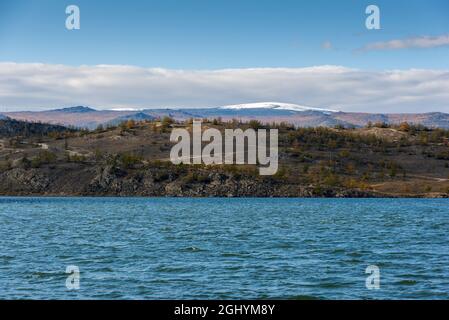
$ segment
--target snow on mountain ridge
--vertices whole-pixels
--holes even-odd
[[[286,110],[299,112],[310,111],[316,111],[329,113],[332,112],[339,112],[336,110],[328,109],[311,107],[294,104],[287,103],[271,102],[261,102],[259,103],[252,103],[242,104],[230,105],[219,107],[221,109],[230,109],[234,110],[249,109],[269,109]]]
[[[112,109],[107,109],[107,111],[134,111],[139,112],[137,111],[142,111],[145,109],[141,108],[110,108]]]

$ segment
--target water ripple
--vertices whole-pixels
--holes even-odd
[[[0,299],[253,299],[449,299],[449,275],[449,225],[447,221],[449,214],[448,199],[208,199],[172,198],[41,198],[0,197]],[[66,288],[66,268],[69,264],[78,266],[81,274],[79,290],[71,291]],[[365,285],[367,275],[365,270],[370,264],[380,267],[380,290],[368,290]]]

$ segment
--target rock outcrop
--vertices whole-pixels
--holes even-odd
[[[377,197],[382,195],[367,191],[359,190],[345,190],[337,188],[317,188],[312,185],[287,184],[272,177],[258,177],[247,175],[228,173],[199,169],[192,174],[192,172],[179,172],[166,168],[133,169],[125,170],[110,165],[93,167],[86,165],[73,167],[14,168],[0,173],[0,195],[77,195],[100,196],[151,196],[190,197]]]

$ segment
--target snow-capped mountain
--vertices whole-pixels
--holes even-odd
[[[327,113],[332,112],[339,112],[336,110],[328,109],[312,107],[294,104],[289,103],[273,102],[260,102],[256,103],[250,103],[242,104],[230,105],[219,107],[221,109],[241,110],[244,109],[265,109],[286,110],[298,112],[310,111],[327,112]]]
[[[131,112],[133,111],[137,112],[145,110],[142,108],[112,108],[110,109],[106,109],[109,111],[117,111],[121,112],[122,111],[127,111],[125,112],[129,111]]]
[[[167,116],[171,117],[178,121],[184,121],[188,119],[209,119],[220,118],[224,121],[240,120],[246,122],[252,120],[258,120],[264,123],[289,123],[299,127],[310,127],[325,126],[330,127],[339,125],[359,127],[364,126],[368,123],[382,122],[398,124],[405,121],[432,127],[449,128],[449,114],[443,113],[397,114],[366,113],[343,112],[325,108],[318,108],[288,103],[272,102],[253,103],[239,104],[208,108],[159,108],[145,109],[138,111],[134,109],[101,110],[80,106],[46,111],[0,112],[0,119],[6,117],[19,120],[56,124],[72,125],[78,127],[96,128],[98,125],[117,124],[131,119],[137,121],[157,119]]]

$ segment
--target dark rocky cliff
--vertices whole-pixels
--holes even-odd
[[[0,195],[68,195],[103,196],[162,196],[185,197],[378,197],[383,195],[377,193],[357,190],[344,190],[337,188],[322,188],[293,184],[286,184],[271,178],[260,179],[239,174],[232,174],[206,170],[200,170],[194,174],[183,175],[166,169],[160,168],[127,171],[109,166],[101,167],[94,167],[86,166],[80,167],[69,166],[61,168],[16,168],[0,173]]]

